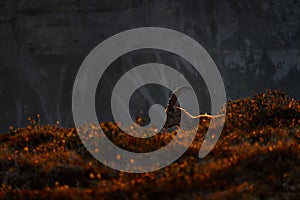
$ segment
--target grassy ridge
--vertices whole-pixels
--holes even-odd
[[[299,199],[300,191],[300,102],[287,97],[283,92],[269,90],[265,93],[256,95],[250,98],[228,102],[226,120],[222,135],[211,153],[203,159],[199,161],[198,152],[209,123],[209,119],[202,119],[194,142],[184,155],[171,165],[161,170],[149,173],[137,174],[131,174],[117,171],[104,166],[92,157],[84,148],[74,128],[68,129],[62,128],[52,125],[41,126],[34,123],[25,128],[21,128],[0,136],[0,178],[1,182],[0,199],[141,199],[151,199],[155,198],[172,199],[250,199],[254,198]],[[106,123],[102,125],[111,141],[123,148],[137,152],[151,151],[163,146],[173,139],[174,133],[163,133],[146,140],[133,138],[122,132],[115,124]]]

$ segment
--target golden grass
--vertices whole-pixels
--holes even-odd
[[[56,125],[40,125],[33,120],[32,124],[24,128],[20,128],[0,136],[0,178],[1,182],[0,199],[155,199],[232,199],[275,198],[300,199],[300,102],[287,97],[283,92],[269,90],[265,93],[255,95],[250,98],[228,102],[226,120],[222,135],[211,153],[201,161],[198,157],[198,152],[203,140],[203,136],[208,127],[209,119],[202,119],[194,142],[184,155],[170,166],[154,172],[139,174],[131,174],[117,171],[109,168],[100,163],[91,156],[83,146],[75,129],[60,128]],[[108,137],[116,144],[125,149],[136,152],[145,152],[152,151],[163,146],[169,142],[176,133],[161,133],[149,139],[142,139],[134,138],[122,132],[114,123],[102,123]]]

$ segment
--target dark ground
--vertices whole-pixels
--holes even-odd
[[[0,199],[161,199],[300,199],[300,102],[289,98],[284,93],[276,91],[269,91],[247,98],[228,102],[225,126],[218,142],[210,154],[203,159],[199,160],[198,151],[209,122],[208,120],[202,119],[195,141],[184,155],[171,165],[155,172],[139,174],[132,174],[120,172],[106,167],[93,158],[84,148],[74,128],[68,129],[52,125],[39,126],[39,118],[31,119],[31,123],[27,127],[14,130],[0,136],[0,179],[1,183],[0,194]],[[126,149],[137,152],[153,150],[165,144],[172,139],[175,133],[164,133],[147,140],[133,139],[119,130],[117,126],[111,123],[101,124],[106,130],[107,136],[116,144]]]

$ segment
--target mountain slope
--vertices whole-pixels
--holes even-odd
[[[160,198],[167,199],[251,199],[256,198],[299,199],[300,189],[300,102],[289,98],[282,92],[269,90],[265,93],[252,96],[251,98],[228,102],[226,121],[221,137],[212,151],[208,156],[201,160],[197,157],[204,135],[209,123],[208,119],[201,120],[196,138],[191,146],[183,156],[168,167],[151,173],[131,174],[117,171],[104,166],[92,157],[84,148],[74,128],[68,129],[58,127],[54,125],[39,125],[38,118],[25,128],[20,128],[0,136],[0,178],[2,185],[0,189],[0,199],[146,199]],[[176,132],[159,134],[149,139],[135,139],[122,132],[115,124],[106,123],[102,125],[111,141],[125,149],[137,152],[151,151],[167,144],[174,136]]]

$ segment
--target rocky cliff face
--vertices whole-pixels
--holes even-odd
[[[300,2],[296,0],[258,1],[260,0],[246,1],[227,0],[223,1],[209,0],[204,1],[193,0],[187,1],[177,0],[173,1],[161,0],[147,1],[125,0],[86,1],[72,0],[59,0],[49,1],[29,0],[13,1],[0,1],[0,95],[1,99],[0,112],[0,132],[8,131],[8,125],[19,126],[25,126],[28,117],[40,112],[43,123],[54,123],[57,119],[65,126],[72,126],[71,97],[73,84],[77,71],[86,55],[98,44],[112,35],[128,29],[146,26],[153,26],[164,27],[176,30],[188,35],[202,44],[214,60],[219,68],[225,83],[228,98],[233,99],[244,97],[269,88],[274,88],[284,90],[292,97],[299,98],[300,57],[299,53],[300,39]],[[179,70],[185,63],[172,57],[164,56],[164,52],[147,52],[139,55],[139,59],[133,58],[135,54],[123,56],[114,63],[117,70],[111,72],[114,78],[124,71],[124,66],[135,65],[143,61],[160,62],[176,66]],[[115,78],[103,80],[102,84],[104,88],[112,88]],[[107,103],[107,98],[100,92],[96,96],[97,103]],[[168,96],[170,91],[165,90],[164,101]],[[105,117],[109,115],[108,111],[103,111]]]

